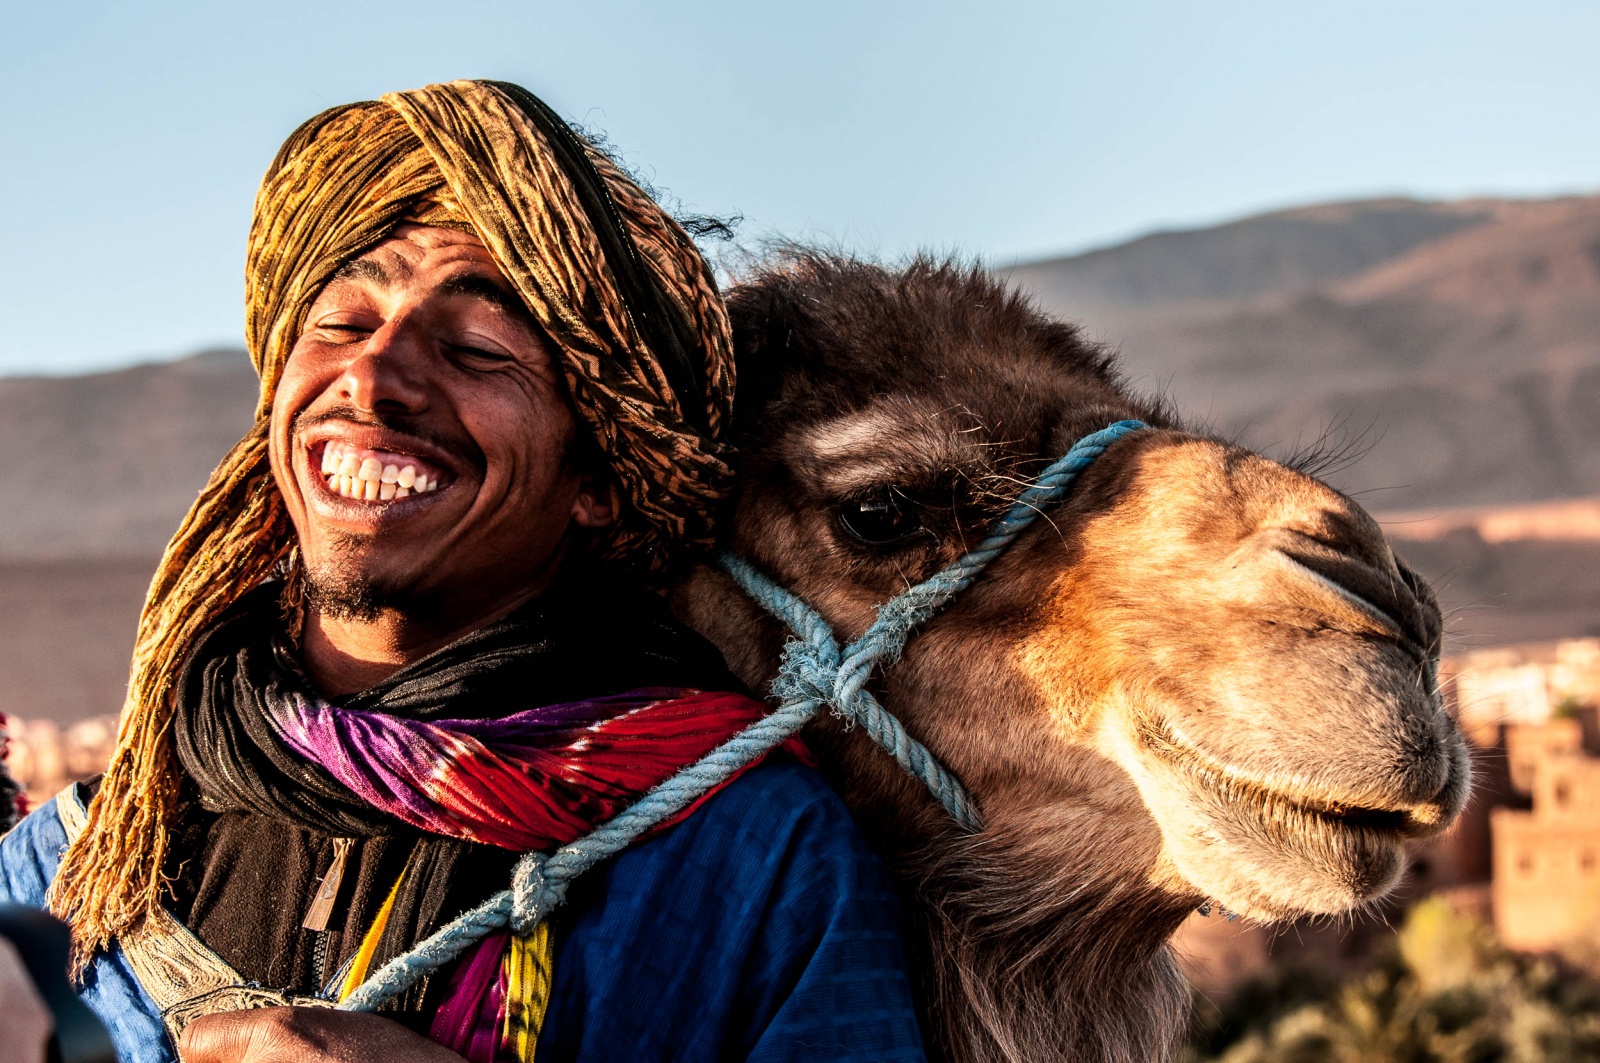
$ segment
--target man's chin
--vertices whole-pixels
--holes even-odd
[[[362,623],[375,621],[386,611],[404,608],[413,596],[395,581],[385,579],[358,566],[342,563],[324,563],[311,568],[305,573],[304,598],[307,607],[326,618],[337,621]]]

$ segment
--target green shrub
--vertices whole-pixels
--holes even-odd
[[[1186,1058],[1191,1063],[1567,1063],[1600,1060],[1600,980],[1553,958],[1518,955],[1498,947],[1488,929],[1436,899],[1417,904],[1392,944],[1366,970],[1341,983],[1312,971],[1281,970],[1243,986],[1221,1008],[1204,1001],[1197,1004],[1195,1030]]]

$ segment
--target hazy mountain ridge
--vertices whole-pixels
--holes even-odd
[[[1444,204],[1391,200],[1309,207],[1185,233],[1158,234],[1101,252],[1016,267],[1010,274],[1058,313],[1120,348],[1128,375],[1142,386],[1168,391],[1189,416],[1280,454],[1340,423],[1370,444],[1360,462],[1329,477],[1381,512],[1600,494],[1600,196],[1530,202],[1484,200]],[[73,377],[0,378],[0,490],[12,503],[0,508],[0,711],[67,722],[118,710],[139,605],[157,556],[216,464],[249,428],[257,381],[243,351],[219,351],[165,364]],[[1398,545],[1439,587],[1452,616],[1453,647],[1600,632],[1600,540],[1491,542],[1466,526],[1434,539]]]
[[[0,496],[14,501],[0,508],[0,557],[154,556],[160,553],[212,470],[250,426],[258,381],[243,351],[209,351],[174,362],[78,376],[0,378]]]
[[[1446,203],[1391,199],[1311,206],[1184,232],[1157,233],[1113,248],[1018,266],[1008,272],[1051,309],[1119,349],[1131,380],[1171,394],[1186,413],[1246,442],[1281,453],[1338,425],[1370,446],[1360,461],[1332,478],[1378,509],[1495,503],[1600,492],[1600,200],[1599,196],[1530,201],[1480,200]],[[257,384],[243,352],[218,350],[175,362],[74,377],[0,378],[0,492],[20,502],[0,509],[0,557],[151,556],[159,552],[216,463],[248,428]]]
[[[1451,204],[1377,201],[1290,212],[1297,224],[1254,229],[1255,252],[1287,261],[1340,261],[1350,268],[1307,284],[1307,269],[1286,269],[1275,286],[1259,279],[1249,297],[1066,303],[1060,299],[1082,271],[1096,254],[1109,263],[1138,244],[1019,268],[1011,273],[1049,308],[1119,349],[1130,378],[1175,397],[1180,408],[1253,445],[1281,452],[1337,426],[1370,446],[1360,461],[1332,478],[1379,509],[1517,501],[1600,491],[1600,196],[1539,201],[1475,201]],[[1175,270],[1185,274],[1191,257],[1218,256],[1220,274],[1236,232],[1286,216],[1273,215],[1189,234]],[[1385,218],[1397,226],[1387,244],[1361,236]],[[1401,250],[1362,264],[1352,248]],[[1345,251],[1321,259],[1305,245],[1319,240]],[[1187,295],[1194,289],[1173,280],[1165,289]]]
[[[1160,231],[1114,246],[1077,255],[1020,264],[1005,272],[1054,305],[1142,307],[1181,302],[1248,298],[1296,289],[1352,275],[1447,234],[1488,220],[1504,207],[1503,201],[1483,200],[1444,204],[1394,198],[1309,206],[1263,214],[1204,228]]]

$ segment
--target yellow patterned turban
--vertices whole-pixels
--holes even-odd
[[[75,923],[80,963],[159,905],[170,828],[177,812],[180,776],[168,736],[174,686],[193,639],[288,556],[294,537],[268,466],[267,421],[280,375],[312,301],[338,267],[379,243],[402,221],[471,226],[555,347],[578,414],[607,458],[621,504],[605,552],[660,570],[680,547],[706,544],[730,475],[719,440],[732,408],[733,370],[727,318],[710,271],[689,237],[645,192],[531,94],[508,83],[458,81],[328,110],[299,127],[277,154],[258,193],[247,255],[247,343],[262,384],[255,425],[214,473],[166,551],[142,613],[117,752],[91,809],[89,826],[67,854],[52,897],[55,909]]]

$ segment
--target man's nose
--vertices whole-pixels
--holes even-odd
[[[417,413],[426,405],[429,391],[426,385],[428,366],[434,356],[432,346],[416,325],[403,319],[389,321],[370,335],[360,352],[345,367],[339,384],[342,396],[352,405],[363,411]]]

